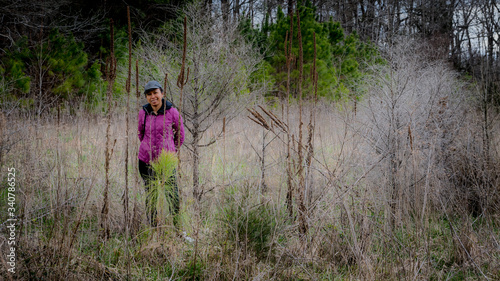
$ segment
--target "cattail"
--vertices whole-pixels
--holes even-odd
[[[168,83],[168,73],[165,73],[164,82],[164,88],[163,86],[164,91],[166,91]]]
[[[408,125],[408,137],[410,144],[410,148],[412,152],[413,150],[413,137],[411,129],[411,127],[412,126]]]
[[[223,163],[222,180],[222,184],[224,187],[225,181],[226,157],[226,117],[224,117],[223,120],[223,126],[222,130],[223,138]]]
[[[4,139],[3,141],[4,136],[5,120],[4,114],[1,111],[0,113],[0,167],[3,167],[3,151]]]
[[[137,232],[140,226],[140,215],[138,211],[139,206],[138,208],[137,196],[133,196],[134,200],[133,205],[131,227],[132,232],[135,233]],[[140,94],[139,85],[139,71],[138,60],[136,60],[135,67],[135,71],[136,99],[136,106],[138,107],[139,111],[141,107],[139,103]],[[138,195],[138,187],[139,177],[138,173],[133,173],[135,174],[135,179],[134,190]],[[137,166],[137,162],[135,162],[136,164]]]
[[[129,230],[129,195],[128,191],[129,187],[128,182],[128,175],[129,137],[129,112],[130,100],[131,80],[132,58],[132,38],[130,10],[130,6],[127,6],[128,32],[129,47],[128,66],[128,74],[126,84],[126,91],[127,95],[126,110],[125,114],[126,116],[126,132],[125,161],[124,165],[125,173],[125,188],[123,201],[124,211],[125,230],[126,242],[127,262],[127,277],[130,272],[130,263],[128,246]]]
[[[311,201],[310,190],[311,192],[310,185],[312,176],[311,169],[312,158],[314,153],[314,143],[313,139],[314,135],[315,119],[315,114],[317,102],[317,77],[318,75],[316,69],[316,57],[317,53],[316,46],[316,39],[315,32],[313,32],[313,39],[314,53],[312,73],[312,78],[314,93],[314,100],[312,108],[310,111],[310,115],[308,127],[308,135],[307,144],[308,150],[306,158],[306,163],[308,182],[310,184],[306,184],[306,188],[308,188],[306,195],[308,195],[307,199]]]
[[[298,152],[298,164],[299,188],[298,192],[299,194],[298,202],[299,204],[299,230],[303,239],[308,229],[306,222],[306,208],[304,200],[305,186],[305,181],[303,165],[303,142],[302,125],[303,127],[302,116],[303,107],[302,100],[302,91],[303,69],[303,51],[301,29],[300,16],[299,9],[296,10],[297,18],[298,37],[299,49],[299,79],[298,84],[299,106],[299,129]]]
[[[126,85],[127,100],[126,107],[127,108],[126,113],[126,138],[125,161],[125,184],[124,201],[123,200],[124,207],[124,211],[125,227],[128,231],[129,222],[128,217],[128,203],[129,199],[128,190],[128,155],[129,141],[128,137],[129,133],[129,107],[130,103],[131,73],[132,61],[131,63],[132,49],[131,26],[130,12],[130,8],[131,7],[127,6],[128,29],[129,35],[129,48],[128,75]]]
[[[182,58],[181,69],[177,81],[177,86],[180,88],[179,99],[178,113],[179,112],[178,128],[180,127],[181,113],[183,110],[183,87],[187,84],[189,77],[189,67],[185,76],[185,63],[186,59],[187,41],[187,17],[184,17],[184,24],[183,22],[184,31],[183,40],[184,38],[183,47],[183,53]],[[179,161],[178,162],[178,166],[179,178],[181,175],[180,171],[181,163],[181,158],[180,160],[181,150],[179,145],[177,152]],[[180,144],[180,132],[177,135],[177,143]],[[198,192],[195,189],[194,192]]]
[[[107,120],[106,138],[105,159],[105,185],[103,197],[103,206],[101,212],[101,237],[105,240],[109,239],[110,233],[108,221],[109,205],[109,200],[108,196],[109,190],[109,169],[112,152],[110,130],[111,132],[111,120],[112,102],[113,88],[114,80],[116,76],[116,60],[114,56],[114,36],[113,21],[111,18],[110,23],[110,35],[111,39],[110,44],[110,56],[107,65],[108,65],[107,70],[106,80],[108,81],[107,98],[108,105]]]
[[[287,41],[285,44],[286,61],[287,71],[286,104],[287,106],[286,110],[287,112],[286,120],[286,124],[290,124],[289,114],[290,108],[290,91],[291,69],[291,65],[292,57],[291,50],[292,52],[293,32],[293,13],[289,13],[290,17],[290,29],[287,35]],[[287,134],[287,185],[288,189],[287,190],[286,203],[289,215],[289,218],[293,218],[293,195],[292,174],[291,151],[291,147],[290,131]],[[288,49],[287,47],[287,43],[288,43]]]
[[[140,96],[139,83],[139,71],[138,60],[136,60],[136,92],[137,104],[140,104],[138,103],[139,101]]]

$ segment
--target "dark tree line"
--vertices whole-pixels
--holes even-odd
[[[58,105],[65,100],[75,103],[84,98],[91,106],[103,100],[104,87],[103,82],[106,72],[106,59],[109,55],[110,21],[113,20],[117,36],[117,56],[125,55],[127,19],[127,6],[131,6],[133,30],[142,31],[154,31],[169,21],[178,17],[180,8],[192,1],[170,0],[157,1],[151,0],[44,0],[34,1],[12,0],[0,0],[0,73],[2,77],[0,81],[0,105],[6,108],[18,106],[38,115],[50,108]]]
[[[459,69],[471,70],[478,67],[479,56],[487,60],[486,65],[491,71],[498,64],[499,42],[500,21],[499,23],[500,7],[497,0],[309,0],[316,8],[316,15],[319,22],[324,22],[332,19],[339,22],[347,33],[357,32],[362,40],[370,40],[382,46],[400,36],[419,36],[437,49],[441,49],[441,53],[450,57]],[[102,45],[100,41],[108,36],[102,35],[108,27],[107,20],[112,17],[117,27],[126,26],[126,5],[131,7],[133,25],[143,30],[154,30],[166,22],[178,16],[178,9],[192,1],[172,0],[155,1],[151,0],[46,0],[40,1],[0,0],[0,16],[2,24],[0,28],[0,46],[2,53],[21,37],[25,36],[34,41],[40,40],[39,36],[47,36],[45,30],[57,27],[61,33],[70,32],[89,49],[95,52]],[[267,14],[271,23],[276,21],[278,6],[289,14],[301,0],[204,0],[208,11],[220,10],[224,21],[230,23],[244,16],[250,18],[253,25],[263,25]]]
[[[228,24],[233,24],[244,18],[255,28],[263,28],[278,21],[279,8],[288,15],[299,5],[309,2],[315,7],[315,17],[318,22],[327,22],[331,20],[339,22],[346,34],[356,33],[361,40],[374,43],[382,48],[405,36],[415,37],[426,42],[429,49],[429,54],[435,57],[448,59],[457,69],[470,74],[484,83],[485,94],[482,99],[489,104],[500,105],[499,83],[500,79],[499,51],[500,9],[497,0],[289,0],[203,0],[206,8],[213,16],[222,14],[222,20]],[[71,35],[87,55],[89,69],[94,62],[101,62],[105,60],[109,29],[109,18],[113,19],[118,30],[124,30],[126,23],[126,7],[131,6],[133,30],[154,31],[170,20],[179,17],[179,10],[191,1],[173,0],[44,0],[38,1],[0,0],[0,55],[4,75],[17,71],[16,66],[6,65],[5,58],[11,56],[13,50],[18,52],[22,49],[17,43],[24,37],[26,42],[24,46],[32,51],[48,39],[53,29],[63,36]]]
[[[332,19],[341,23],[343,29],[348,33],[356,32],[362,40],[373,42],[380,46],[391,44],[397,39],[403,36],[410,36],[425,40],[433,56],[450,60],[458,70],[465,71],[489,85],[488,99],[496,104],[500,105],[498,90],[500,78],[500,66],[499,62],[500,44],[500,6],[497,0],[340,0],[336,1],[326,0],[309,0],[316,8],[316,17],[319,22],[325,22]],[[277,20],[278,6],[289,14],[297,4],[307,0],[205,0],[208,10],[221,9],[225,21],[230,22],[239,17],[245,16],[251,18],[252,24],[263,26],[267,18],[272,23]]]
[[[152,0],[132,0],[128,1],[118,0],[44,0],[34,1],[12,0],[0,0],[0,17],[1,21],[0,30],[0,48],[3,54],[5,50],[13,46],[15,42],[24,36],[34,43],[45,38],[51,29],[56,29],[61,33],[66,34],[71,33],[79,41],[84,43],[86,49],[92,54],[97,53],[100,47],[110,45],[101,41],[109,37],[109,19],[113,19],[116,27],[124,29],[127,24],[127,6],[131,6],[132,20],[133,27],[148,31],[153,31],[170,20],[178,17],[178,10],[191,1],[173,0],[156,1]]]

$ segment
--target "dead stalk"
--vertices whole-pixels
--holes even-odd
[[[126,104],[126,133],[125,140],[126,138],[125,161],[125,184],[124,199],[123,203],[124,207],[124,211],[125,229],[128,231],[129,222],[128,209],[129,194],[128,193],[128,159],[129,137],[128,139],[129,133],[129,116],[128,112],[129,112],[130,99],[131,77],[131,60],[132,44],[131,31],[130,12],[130,8],[131,7],[127,6],[128,29],[129,35],[129,55],[128,72],[128,76],[126,82],[127,103]]]
[[[138,231],[140,223],[140,216],[138,211],[138,207],[137,196],[134,196],[133,208],[132,215],[132,220],[131,227],[134,234]],[[139,87],[139,73],[138,60],[136,60],[135,71],[136,71],[135,75],[136,85],[136,105],[138,106],[138,110],[142,109],[139,103],[140,92]],[[134,185],[136,194],[138,194],[138,190],[139,174],[134,172],[135,176],[135,183]],[[137,162],[135,162],[136,164],[135,166],[137,167]]]
[[[226,117],[224,117],[223,120],[223,126],[222,130],[223,138],[223,163],[222,180],[222,184],[223,188],[225,185],[225,178],[226,160]]]
[[[183,110],[183,91],[184,87],[187,83],[189,78],[189,67],[187,70],[187,74],[185,74],[185,63],[186,59],[187,41],[187,18],[185,15],[183,25],[184,29],[183,40],[183,49],[181,69],[177,81],[177,85],[180,89],[179,96],[179,101],[178,112],[179,112],[178,129],[180,126],[181,114]],[[178,173],[180,178],[182,174],[181,171],[181,149],[180,145],[177,149],[178,163]],[[181,142],[180,141],[180,135],[181,134],[177,133],[177,143]]]
[[[287,76],[286,99],[286,123],[290,125],[290,92],[291,70],[292,53],[293,31],[293,13],[290,13],[290,31],[286,34],[285,45],[285,51],[287,71]],[[286,203],[288,211],[289,218],[293,218],[293,191],[292,172],[291,145],[291,140],[290,131],[287,134],[287,188],[288,186],[287,192]]]
[[[304,166],[303,143],[303,135],[302,131],[303,123],[302,119],[303,109],[302,89],[303,71],[303,51],[301,29],[299,9],[296,9],[297,19],[298,36],[299,50],[299,79],[298,84],[299,106],[299,126],[298,155],[298,167],[297,167],[299,179],[298,197],[299,211],[299,231],[303,239],[304,238],[308,230],[306,218],[307,214],[307,209],[304,202],[305,188]]]
[[[314,105],[310,118],[308,129],[308,142],[306,159],[304,159],[303,129],[302,114],[303,109],[302,92],[303,68],[303,57],[302,40],[299,11],[297,10],[298,39],[299,43],[299,76],[298,87],[299,109],[299,128],[297,146],[295,150],[295,139],[293,134],[289,130],[289,107],[290,83],[291,77],[290,72],[291,70],[293,30],[293,17],[291,14],[290,25],[290,32],[286,34],[285,45],[285,53],[287,65],[287,90],[286,94],[287,102],[287,123],[282,122],[276,115],[260,106],[259,107],[271,121],[269,123],[264,116],[255,110],[246,108],[252,114],[248,118],[263,128],[274,133],[278,138],[278,133],[274,130],[275,126],[287,134],[287,184],[288,188],[286,202],[288,211],[290,218],[293,218],[293,190],[292,181],[293,175],[298,175],[298,196],[297,201],[299,214],[299,232],[303,243],[308,231],[307,218],[307,208],[305,204],[305,189],[306,185],[304,173],[304,165],[309,169],[313,157],[314,111],[316,103]],[[314,63],[313,72],[313,83],[316,84],[317,79],[316,68]],[[297,154],[297,163],[293,158],[291,153],[292,149]],[[264,168],[264,154],[261,159],[262,170]],[[265,147],[265,139],[263,139],[263,154]],[[316,102],[317,87],[315,87],[315,100]],[[263,180],[264,171],[262,174],[262,182]]]
[[[315,117],[317,101],[317,86],[318,74],[316,68],[316,58],[317,54],[316,45],[316,35],[314,31],[313,36],[314,55],[312,73],[312,79],[314,91],[314,99],[312,107],[310,111],[310,115],[308,127],[308,133],[307,146],[308,150],[306,160],[306,175],[308,180],[306,183],[306,194],[307,196],[306,201],[310,203],[312,199],[311,197],[312,191],[311,187],[312,179],[311,166],[312,160],[314,153],[314,139]]]
[[[129,46],[128,67],[128,74],[126,82],[126,92],[127,96],[126,111],[126,133],[125,140],[126,138],[125,155],[125,162],[124,166],[125,172],[125,188],[123,202],[124,210],[125,232],[125,246],[127,261],[126,260],[127,268],[127,277],[130,273],[130,259],[128,246],[129,234],[129,194],[128,177],[129,139],[129,112],[130,102],[131,80],[132,56],[132,34],[131,25],[130,8],[131,7],[127,6],[128,33]]]
[[[108,219],[109,207],[109,200],[108,196],[109,192],[109,170],[111,157],[113,149],[111,146],[111,122],[113,87],[114,81],[116,77],[116,59],[114,55],[114,36],[113,21],[111,18],[110,23],[110,56],[108,59],[107,68],[106,79],[108,83],[107,94],[107,101],[108,105],[107,118],[106,140],[105,157],[105,185],[103,197],[103,206],[101,212],[101,239],[106,240],[110,237],[110,232]]]

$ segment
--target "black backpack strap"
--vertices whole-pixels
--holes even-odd
[[[142,133],[143,131],[143,137],[145,135],[145,131],[146,119],[147,113],[145,109],[144,112],[145,110],[143,125],[143,129]]]

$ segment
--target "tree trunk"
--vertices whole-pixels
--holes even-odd
[[[289,16],[293,14],[294,5],[294,1],[292,0],[288,0],[288,12],[287,12]]]
[[[229,0],[221,0],[221,4],[222,16],[224,23],[227,26],[229,23],[229,14],[230,7]]]
[[[192,172],[193,180],[193,196],[198,202],[201,200],[202,192],[199,185],[199,168],[200,158],[199,145],[201,137],[199,117],[198,110],[198,100],[196,97],[194,100],[194,109],[192,121],[193,128],[192,133],[193,140],[192,144],[193,162],[193,174]]]
[[[204,0],[204,5],[205,9],[204,13],[208,15],[211,15],[213,3],[213,0]]]
[[[240,10],[240,1],[238,0],[234,0],[233,15],[233,20],[237,20],[239,18]]]
[[[199,160],[200,156],[199,147],[199,133],[196,128],[193,134],[193,175],[192,173],[193,179],[193,197],[198,201],[202,200],[201,199],[202,193],[200,190],[199,183]],[[196,124],[195,127],[197,127]]]

